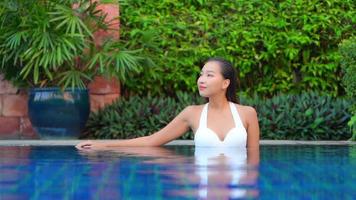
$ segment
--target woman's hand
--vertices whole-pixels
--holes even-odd
[[[87,141],[86,141],[78,143],[75,147],[80,150],[99,149],[103,149],[107,147],[106,146],[103,142],[93,141],[89,141],[91,140]]]

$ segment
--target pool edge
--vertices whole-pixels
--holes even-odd
[[[0,146],[73,146],[83,140],[0,140]],[[307,141],[287,140],[261,140],[259,145],[356,145],[356,142],[350,141]],[[194,141],[192,140],[175,140],[165,145],[194,145]],[[99,140],[102,141],[106,141],[104,140]]]

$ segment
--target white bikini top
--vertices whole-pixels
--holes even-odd
[[[247,137],[247,133],[245,128],[239,116],[238,112],[233,102],[229,102],[230,108],[234,121],[235,127],[228,131],[223,140],[221,140],[215,132],[207,127],[207,123],[208,105],[210,103],[205,104],[203,109],[201,113],[200,119],[199,126],[194,136],[195,146],[200,147],[208,146],[221,147],[246,147]]]

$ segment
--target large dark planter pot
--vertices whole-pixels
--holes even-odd
[[[67,89],[63,92],[58,88],[37,88],[29,90],[29,98],[28,103],[29,113],[29,117],[33,127],[41,139],[77,139],[79,136],[81,131],[84,127],[90,112],[89,94],[87,89]]]

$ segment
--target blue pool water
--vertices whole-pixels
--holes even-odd
[[[51,146],[39,147],[4,147],[0,148],[0,199],[148,199],[289,199],[356,199],[356,146],[261,146],[259,154],[254,151],[245,151],[240,149],[226,150],[207,148],[194,148],[194,146],[171,146],[156,148],[123,148],[107,151],[79,151],[72,147]]]

